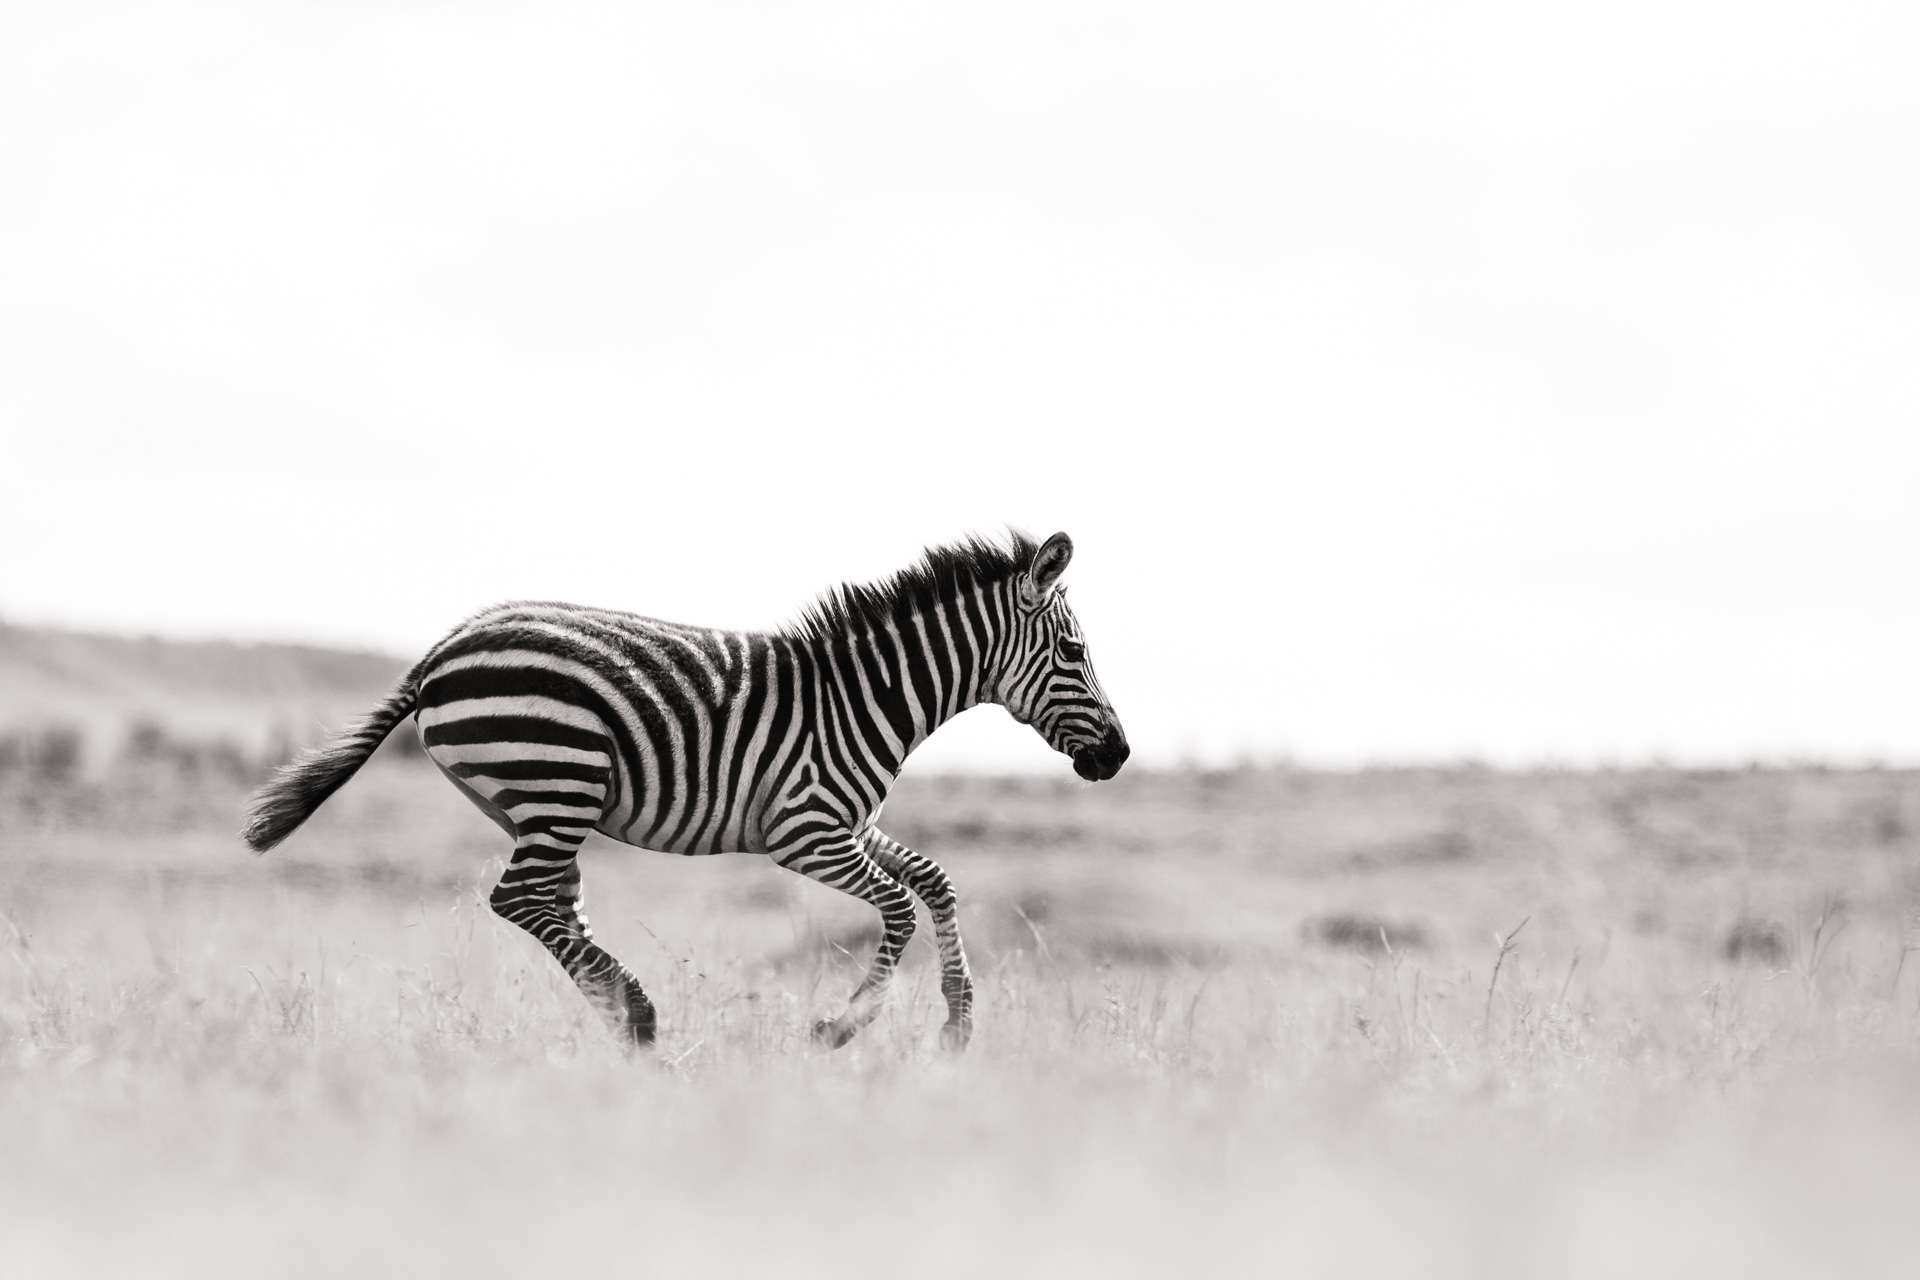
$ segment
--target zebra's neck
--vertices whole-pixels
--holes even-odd
[[[813,650],[826,697],[822,729],[829,742],[862,771],[890,782],[908,755],[948,719],[976,705],[997,700],[1005,630],[1006,584],[969,584],[951,597],[929,602],[905,602],[883,619],[859,618],[814,639]]]

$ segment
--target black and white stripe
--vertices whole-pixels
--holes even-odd
[[[815,1026],[816,1038],[837,1047],[871,1019],[914,925],[913,897],[926,904],[935,924],[949,1017],[942,1041],[958,1048],[970,1035],[972,987],[949,879],[936,864],[883,835],[874,822],[906,757],[949,717],[982,702],[1000,702],[1093,780],[1114,776],[1129,753],[1123,731],[1086,658],[1085,644],[1059,582],[1073,551],[1064,533],[1040,545],[1017,533],[1009,547],[979,540],[929,550],[921,562],[876,585],[835,588],[798,623],[775,633],[727,632],[559,603],[510,603],[472,617],[425,655],[388,700],[362,723],[286,768],[255,795],[245,838],[258,851],[273,847],[346,780],[400,719],[415,713],[429,758],[515,841],[511,861],[490,899],[497,913],[534,934],[624,1035],[641,1044],[654,1037],[654,1011],[633,973],[594,943],[582,905],[576,850],[592,830],[643,848],[686,854],[750,851],[873,904],[882,914],[884,937],[845,1014]]]

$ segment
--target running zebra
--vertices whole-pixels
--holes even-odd
[[[1130,754],[1119,720],[1096,679],[1061,580],[1073,550],[1061,532],[1039,544],[1015,532],[1009,547],[976,538],[926,551],[920,562],[877,584],[832,588],[795,623],[773,633],[722,631],[560,603],[509,603],[475,615],[434,647],[370,716],[283,768],[251,798],[244,840],[258,853],[280,843],[355,772],[399,721],[414,713],[428,755],[448,778],[515,841],[511,860],[489,900],[496,913],[537,937],[623,1038],[639,1046],[654,1040],[655,1010],[632,972],[595,943],[584,912],[577,850],[592,830],[638,847],[687,855],[750,851],[871,904],[881,913],[884,935],[844,1014],[813,1027],[816,1041],[837,1048],[872,1020],[915,923],[912,897],[922,900],[934,921],[948,1013],[941,1043],[961,1049],[971,1034],[972,985],[949,878],[937,864],[882,834],[875,821],[905,758],[948,718],[980,703],[998,703],[1067,756],[1084,780],[1111,779]]]

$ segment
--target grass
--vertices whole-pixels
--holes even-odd
[[[153,743],[103,776],[44,778],[23,760],[0,786],[0,1275],[503,1275],[572,1267],[660,1275],[863,1274],[883,1266],[927,1274],[1460,1276],[1909,1275],[1920,1250],[1920,963],[1920,774],[1887,771],[1496,773],[1485,770],[1133,772],[1100,787],[1053,779],[907,779],[889,806],[887,827],[954,873],[981,991],[973,1049],[953,1060],[934,1049],[941,1008],[924,924],[886,1015],[845,1051],[812,1051],[806,1028],[845,999],[874,936],[865,910],[754,858],[674,859],[599,843],[583,855],[595,932],[646,979],[664,1020],[657,1060],[626,1060],[544,954],[483,909],[503,840],[421,762],[386,752],[279,852],[251,860],[228,834],[241,782]]]

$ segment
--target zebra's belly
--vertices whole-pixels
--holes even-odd
[[[751,823],[699,796],[649,805],[615,752],[548,743],[520,741],[447,742],[443,733],[433,733],[426,753],[454,785],[490,819],[518,840],[539,831],[575,845],[591,830],[632,846],[688,856],[757,851]]]
[[[657,840],[649,841],[641,837],[623,834],[620,824],[604,822],[595,826],[594,830],[615,840],[635,848],[656,852],[692,857],[714,856],[725,853],[750,852],[740,846],[724,846],[713,839],[696,845],[684,841],[670,848],[668,842]]]
[[[715,793],[705,785],[689,786],[682,770],[665,761],[647,760],[641,777],[636,778],[623,759],[612,761],[615,783],[604,812],[594,829],[614,839],[639,848],[688,856],[708,856],[732,852],[764,852],[742,798]]]

